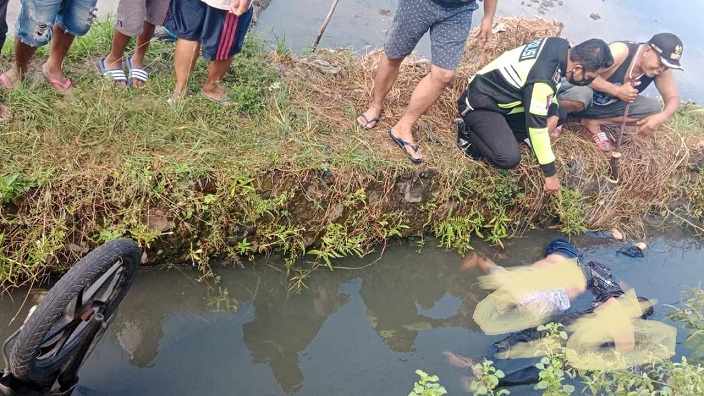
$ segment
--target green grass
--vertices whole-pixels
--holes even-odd
[[[281,40],[272,52],[252,34],[223,81],[235,105],[223,108],[198,94],[206,75],[206,63],[200,59],[189,81],[190,95],[174,107],[166,102],[173,88],[173,44],[153,41],[146,61],[152,74],[146,89],[119,89],[95,73],[95,61],[108,52],[111,39],[111,22],[97,22],[89,34],[76,40],[65,63],[66,73],[76,84],[72,97],[58,96],[37,73],[47,49],[39,50],[31,71],[19,88],[0,97],[13,109],[13,120],[0,128],[0,237],[0,284],[10,286],[44,278],[48,272],[65,270],[82,251],[67,246],[86,248],[123,235],[134,238],[151,251],[163,249],[171,260],[187,262],[209,275],[210,258],[226,256],[234,260],[248,260],[255,254],[280,253],[284,259],[284,269],[299,282],[309,270],[323,264],[334,268],[334,257],[366,254],[389,239],[434,232],[442,246],[466,252],[477,237],[499,246],[505,238],[534,226],[559,222],[566,233],[578,233],[586,229],[585,213],[599,198],[567,189],[558,205],[542,195],[539,170],[528,155],[523,168],[513,172],[501,172],[463,158],[442,141],[431,148],[445,150],[426,168],[413,167],[402,155],[388,156],[383,132],[370,132],[324,117],[314,105],[315,83],[296,73],[295,61]],[[687,107],[670,124],[694,132],[704,125],[698,108]],[[352,120],[357,108],[346,101],[339,111]],[[421,202],[406,201],[410,190],[421,190]]]

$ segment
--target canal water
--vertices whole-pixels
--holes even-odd
[[[380,258],[376,255],[336,263],[345,269],[314,272],[307,281],[307,288],[298,294],[288,292],[285,276],[276,269],[282,266],[277,260],[259,262],[247,269],[217,269],[221,282],[213,288],[197,282],[197,275],[189,270],[160,268],[142,270],[109,330],[81,372],[81,395],[407,395],[418,368],[438,374],[451,395],[464,394],[467,371],[450,365],[444,352],[452,352],[478,361],[491,354],[491,343],[499,338],[483,335],[471,318],[476,304],[487,294],[476,286],[478,271],[460,272],[460,256],[435,247],[437,240],[426,240],[421,250],[417,241],[397,242]],[[581,236],[576,243],[585,250],[586,259],[608,263],[617,278],[641,295],[657,299],[655,319],[668,323],[665,304],[678,304],[681,290],[700,286],[704,278],[701,270],[704,244],[681,231],[652,238],[645,258],[635,259],[615,253],[624,243]],[[557,234],[535,231],[523,238],[508,241],[505,250],[479,245],[477,250],[506,266],[526,264],[541,258],[543,246]],[[4,297],[0,304],[0,323],[7,323],[19,309],[22,318],[28,307],[21,307],[24,291],[17,291],[11,298]],[[18,320],[0,329],[0,337],[6,337],[18,324]],[[505,370],[525,366],[526,362],[500,362]],[[576,306],[586,306],[590,300],[589,292],[578,300]],[[532,394],[530,387],[515,389],[513,394]],[[687,334],[682,328],[677,338],[682,341]],[[678,344],[678,354],[687,352]]]

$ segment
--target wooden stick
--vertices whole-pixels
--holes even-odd
[[[618,138],[617,136],[615,151],[611,153],[610,166],[610,182],[617,184],[620,182],[620,170],[619,161],[622,157],[620,150],[630,109],[630,102],[625,106],[623,118],[619,131]],[[640,54],[640,48],[639,48],[631,61],[626,76],[624,80],[624,84],[632,84],[632,72],[637,59]]]
[[[312,48],[312,52],[315,52],[322,37],[333,15],[340,0],[334,0],[332,4],[328,14],[325,19],[320,29],[320,31],[314,43]]]

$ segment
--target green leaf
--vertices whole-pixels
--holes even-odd
[[[505,375],[503,371],[501,370],[496,370],[495,375],[496,377],[500,379],[505,377]]]
[[[547,389],[548,385],[546,381],[541,381],[535,385],[535,389],[538,390],[542,390]]]

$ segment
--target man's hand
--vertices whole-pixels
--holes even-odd
[[[639,127],[638,132],[644,135],[650,135],[662,125],[665,121],[665,117],[663,117],[661,113],[657,113],[659,114],[654,114],[637,121],[637,126]]]
[[[230,8],[229,9],[229,13],[236,14],[238,14],[238,10],[240,5],[240,1],[242,0],[231,0]],[[245,1],[247,0],[243,0]]]
[[[549,194],[555,193],[559,191],[560,189],[560,181],[558,177],[559,176],[554,175],[554,176],[547,177],[545,178],[544,187],[544,191]]]
[[[631,85],[633,84],[627,83],[619,86],[616,90],[616,97],[622,101],[628,103],[634,102],[639,94],[638,90]]]
[[[492,32],[493,26],[493,18],[488,17],[484,17],[481,22],[480,29],[477,38],[481,46],[485,46],[488,41],[492,35],[493,31]]]
[[[547,125],[548,131],[550,135],[552,138],[556,138],[560,136],[560,131],[556,128],[558,128],[559,117],[554,115],[553,116],[549,116],[547,119]]]

